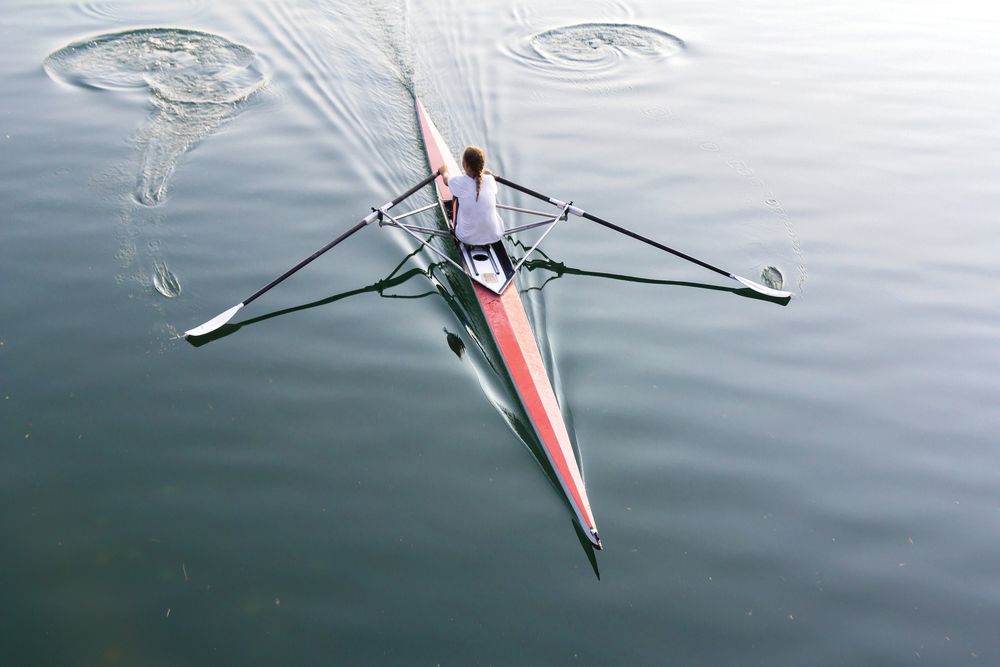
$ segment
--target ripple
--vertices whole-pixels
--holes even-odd
[[[154,271],[152,281],[155,288],[159,293],[168,298],[175,298],[181,293],[181,287],[179,281],[175,274],[169,269],[163,261],[156,261],[154,264]]]
[[[626,23],[581,23],[553,28],[535,33],[509,49],[512,54],[523,63],[550,71],[604,72],[617,68],[627,59],[638,58],[658,60],[675,56],[685,50],[685,44],[683,40],[662,30],[648,26]]]
[[[163,201],[178,159],[195,144],[241,113],[248,102],[266,83],[253,50],[213,34],[189,30],[165,28],[151,28],[103,34],[94,38],[73,43],[49,55],[43,64],[50,77],[83,87],[110,90],[149,89],[153,111],[136,137],[142,151],[136,194],[138,203],[154,207]]]
[[[126,1],[104,0],[87,0],[78,3],[77,7],[85,15],[105,21],[128,22],[188,18],[202,13],[207,5],[206,0],[172,0],[168,3],[158,0],[130,0]]]

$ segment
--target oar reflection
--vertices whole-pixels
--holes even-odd
[[[329,296],[319,300],[275,311],[234,323],[229,323],[210,333],[199,337],[189,337],[185,339],[193,346],[198,347],[233,334],[245,327],[278,317],[331,304],[356,295],[375,293],[385,299],[416,299],[442,293],[436,289],[414,294],[393,294],[386,291],[402,285],[418,275],[430,279],[435,271],[445,267],[443,262],[429,264],[427,269],[414,267],[400,273],[403,266],[423,249],[419,249],[408,255],[385,277],[369,285]],[[536,250],[535,254],[541,254],[542,258],[526,260],[522,268],[528,271],[547,271],[551,273],[541,284],[524,288],[522,292],[540,291],[551,282],[567,275],[598,278],[626,282],[673,287],[678,287],[730,293],[736,296],[772,303],[783,306],[789,304],[790,298],[771,297],[747,288],[734,288],[712,284],[685,281],[665,280],[625,274],[580,269],[552,259],[540,250]],[[515,246],[521,245],[514,241]]]
[[[748,288],[736,288],[698,282],[667,280],[607,272],[591,271],[576,268],[552,259],[542,251],[536,249],[535,253],[543,256],[539,259],[528,259],[522,266],[529,271],[544,270],[553,273],[539,285],[525,288],[522,292],[540,291],[552,281],[567,275],[601,278],[619,281],[655,285],[690,288],[729,293],[741,297],[772,303],[783,306],[789,303],[791,297],[777,297],[766,295]],[[514,241],[514,245],[524,247],[520,242]]]
[[[382,298],[413,299],[421,298],[438,293],[434,290],[411,295],[388,294],[385,290],[402,285],[417,275],[428,276],[428,271],[415,267],[401,273],[400,269],[420,251],[419,249],[405,256],[394,269],[385,277],[369,285],[340,293],[315,301],[274,311],[238,322],[226,324],[212,332],[198,337],[186,337],[185,340],[195,348],[231,335],[245,327],[282,316],[331,304],[353,296],[369,293],[376,293]]]
[[[592,277],[620,281],[664,286],[683,287],[728,293],[741,297],[772,303],[783,306],[789,303],[791,297],[771,297],[747,288],[735,288],[703,283],[657,279],[623,274],[619,274],[578,269],[550,259],[527,260],[522,267],[530,271],[543,269],[554,273],[539,286],[529,287],[521,291],[539,291],[547,284],[566,275]]]

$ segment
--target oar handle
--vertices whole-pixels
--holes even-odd
[[[635,239],[691,262],[729,278],[736,278],[733,274],[717,267],[627,229],[574,207],[570,207],[570,211],[580,216]],[[566,203],[511,181],[498,175],[493,176],[500,183],[554,205],[563,207]]]

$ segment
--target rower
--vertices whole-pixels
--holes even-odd
[[[478,146],[470,145],[464,151],[462,161],[463,174],[451,174],[446,164],[439,167],[438,172],[453,194],[458,200],[458,209],[455,227],[455,235],[463,244],[475,246],[488,246],[500,240],[503,232],[503,224],[496,207],[497,184],[491,172],[485,168],[486,153]]]

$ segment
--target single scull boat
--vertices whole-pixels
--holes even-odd
[[[459,242],[466,270],[473,282],[476,296],[522,405],[583,531],[593,545],[600,550],[602,545],[590,505],[583,479],[564,420],[516,286],[513,282],[515,271],[502,241],[487,247],[468,248]],[[460,173],[457,163],[419,99],[415,106],[431,172],[435,172],[445,164],[453,175]],[[450,191],[440,178],[436,180],[438,204],[448,220],[453,218],[454,202]],[[550,225],[554,224],[565,215],[556,218]]]

